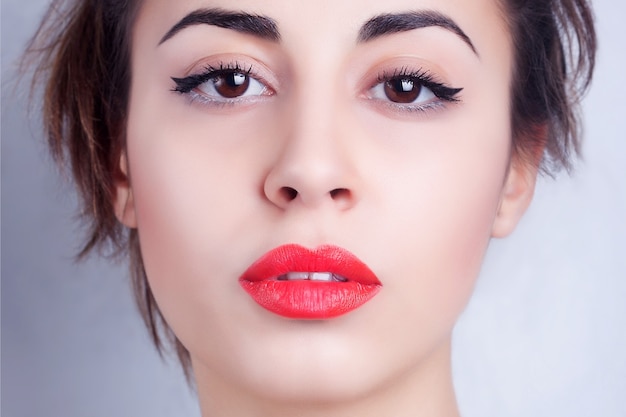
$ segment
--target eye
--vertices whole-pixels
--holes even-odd
[[[371,89],[371,97],[376,99],[387,100],[396,103],[405,104],[424,103],[436,98],[435,94],[429,89],[421,84],[418,80],[411,78],[393,78],[386,81],[380,82]]]
[[[274,91],[265,83],[255,76],[251,67],[247,70],[242,69],[237,63],[225,65],[221,64],[218,68],[207,66],[202,73],[190,75],[183,78],[172,78],[176,85],[172,90],[181,94],[189,96],[192,101],[199,101],[208,104],[234,104],[263,96],[273,95]]]
[[[249,74],[238,72],[225,72],[216,75],[198,86],[197,90],[208,97],[232,99],[242,97],[263,95],[267,88],[259,81],[253,78]]]
[[[394,110],[401,111],[424,111],[443,107],[447,103],[454,103],[459,102],[457,95],[463,90],[459,88],[452,88],[437,80],[434,75],[427,71],[421,70],[411,70],[407,68],[395,69],[391,74],[383,73],[378,76],[377,81],[366,93],[366,98],[373,100]]]

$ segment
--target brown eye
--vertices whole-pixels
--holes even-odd
[[[227,70],[220,70],[202,76],[206,81],[197,82],[194,78],[196,76],[191,77],[188,84],[186,79],[173,79],[180,84],[177,90],[185,93],[194,89],[205,98],[217,102],[222,102],[236,101],[239,99],[249,98],[256,96],[271,95],[272,91],[263,83],[247,73]]]
[[[436,101],[439,96],[436,96],[430,86],[434,82],[424,81],[418,77],[400,75],[387,78],[381,80],[368,91],[368,96],[379,101],[409,109],[417,109]],[[442,90],[446,87],[441,86]]]
[[[422,88],[421,84],[417,83],[410,79],[404,79],[398,78],[396,79],[392,79],[384,82],[384,92],[386,97],[391,101],[397,103],[412,103],[418,98],[421,92]]]
[[[248,75],[240,73],[233,72],[219,75],[212,80],[216,92],[224,98],[235,98],[244,95],[247,91],[250,85],[250,78]]]

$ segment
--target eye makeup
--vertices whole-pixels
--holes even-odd
[[[441,81],[431,72],[421,68],[413,69],[407,66],[379,72],[374,83],[373,82],[363,96],[377,105],[381,105],[393,111],[406,112],[423,112],[443,108],[447,103],[460,103],[459,94],[463,89],[449,86]]]
[[[197,101],[203,104],[223,105],[254,101],[264,96],[272,96],[274,92],[261,77],[256,74],[252,65],[242,65],[236,62],[221,62],[215,66],[207,64],[202,71],[182,78],[170,77],[175,84],[172,91],[189,97],[193,103]]]
[[[424,113],[431,111],[444,109],[448,104],[460,103],[459,93],[464,89],[450,86],[443,82],[431,71],[420,66],[401,65],[403,66],[390,66],[377,72],[374,81],[367,83],[360,97],[374,105],[396,113]],[[276,91],[255,71],[253,66],[248,64],[244,65],[237,61],[222,61],[214,65],[207,65],[200,71],[182,78],[170,77],[175,84],[171,91],[181,94],[189,98],[190,102],[213,106],[253,104],[266,97],[275,95]]]

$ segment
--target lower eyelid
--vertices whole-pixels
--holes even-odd
[[[384,101],[382,100],[378,103],[371,103],[377,106],[385,107],[401,111],[409,111],[407,112],[421,111],[432,108],[442,108],[446,106],[446,104],[440,100],[437,99],[436,101],[432,101],[418,104],[414,104],[408,103],[409,104],[390,102],[392,101]],[[378,99],[371,99],[373,102],[374,100],[378,101]]]
[[[436,98],[435,100],[420,104],[404,104],[368,97],[364,97],[366,104],[377,112],[381,112],[387,117],[398,118],[402,119],[407,118],[424,117],[428,117],[449,109],[450,107],[458,104],[458,102],[449,102]]]
[[[242,106],[251,105],[266,100],[274,94],[239,97],[231,99],[217,99],[197,92],[192,90],[192,91],[186,94],[188,101],[192,104],[197,104],[207,106],[223,107],[232,106]]]

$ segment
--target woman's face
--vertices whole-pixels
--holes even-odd
[[[469,298],[490,238],[508,233],[527,204],[532,188],[532,173],[510,163],[511,141],[509,95],[512,67],[510,38],[496,0],[455,1],[451,0],[321,1],[145,0],[134,27],[132,49],[132,83],[125,158],[121,161],[130,181],[118,183],[117,214],[126,225],[138,228],[142,253],[149,282],[162,313],[190,354],[198,381],[216,392],[237,386],[239,397],[329,401],[371,395],[399,383],[419,384],[419,379],[447,363],[452,326]],[[272,310],[246,291],[240,280],[249,267],[274,248],[296,244],[313,252],[324,246],[346,249],[371,269],[380,284],[370,300],[328,319]]]

